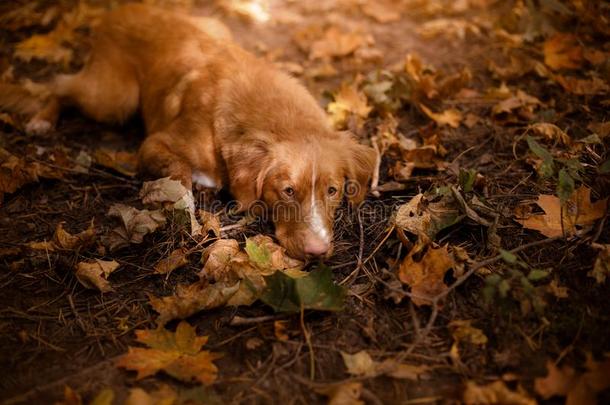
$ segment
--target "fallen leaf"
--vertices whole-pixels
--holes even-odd
[[[582,186],[566,201],[562,211],[561,199],[553,195],[540,195],[535,203],[544,211],[544,215],[531,215],[525,218],[517,218],[516,221],[520,223],[526,228],[536,230],[548,237],[556,237],[565,236],[582,235],[588,232],[596,221],[604,216],[606,212],[607,198],[591,203],[591,190],[584,186]]]
[[[515,94],[509,96],[492,107],[492,115],[510,114],[516,111],[522,111],[525,113],[530,113],[543,104],[537,98],[528,94],[521,90],[517,90]]]
[[[265,276],[266,287],[260,296],[260,300],[271,307],[277,312],[290,312],[297,313],[304,309],[311,309],[327,311],[340,311],[343,307],[346,292],[344,287],[335,284],[332,279],[332,270],[328,267],[321,265],[313,270],[306,276],[298,278],[293,278],[280,271],[276,272],[270,276]]]
[[[178,325],[175,333],[163,328],[152,330],[136,330],[136,340],[149,348],[129,347],[127,352],[116,361],[117,366],[131,370],[137,371],[137,379],[141,379],[162,371],[177,379],[186,382],[196,382],[208,385],[214,382],[217,377],[218,370],[213,361],[221,357],[221,355],[200,349],[207,343],[207,336],[197,336],[194,328],[183,320]]]
[[[221,231],[221,224],[218,216],[208,211],[203,210],[199,209],[198,214],[199,220],[201,224],[201,230],[202,234],[207,235],[211,233],[215,236],[220,237]]]
[[[263,235],[257,235],[247,239],[245,250],[251,263],[257,266],[263,274],[267,275],[279,270],[296,269],[300,269],[304,266],[303,262],[292,258],[287,255],[285,248],[273,242],[271,237]]]
[[[350,84],[344,83],[334,95],[334,101],[328,104],[327,110],[330,115],[331,122],[336,129],[342,129],[346,128],[349,119],[354,118],[357,127],[361,127],[364,121],[372,110],[372,108],[368,103],[366,95],[359,91],[356,83]]]
[[[439,231],[455,224],[465,217],[459,210],[451,193],[440,193],[436,195],[431,193],[425,195],[420,193],[414,197],[407,203],[400,206],[392,220],[398,229],[409,232],[420,237],[424,236],[428,239],[433,239]]]
[[[287,321],[286,321],[276,320],[278,321],[274,321],[274,334],[276,338],[280,341],[285,341],[289,340],[289,336],[286,332],[286,325]]]
[[[378,371],[390,377],[397,379],[404,379],[414,381],[418,381],[420,377],[426,375],[426,372],[431,368],[424,365],[416,365],[400,363],[392,359],[387,359],[378,365]]]
[[[110,207],[107,216],[116,217],[121,221],[121,226],[115,228],[107,235],[103,239],[105,243],[110,250],[115,250],[133,243],[138,244],[143,242],[144,236],[155,231],[158,228],[166,224],[166,215],[160,210],[141,210],[122,204],[115,204]]]
[[[593,269],[587,273],[588,276],[594,278],[598,284],[603,284],[610,275],[610,244],[601,245],[597,244],[592,245],[599,250]]]
[[[443,111],[439,113],[435,113],[428,108],[424,104],[419,104],[419,106],[426,115],[433,120],[440,126],[444,126],[447,125],[453,128],[457,128],[460,124],[463,118],[462,114],[459,110],[453,109],[448,109]]]
[[[492,404],[531,405],[538,404],[535,400],[531,398],[520,388],[516,391],[512,391],[507,387],[503,381],[497,381],[484,385],[478,385],[472,381],[467,381],[465,390],[463,396],[464,403],[469,405]]]
[[[557,33],[545,41],[543,45],[543,51],[545,64],[554,70],[564,69],[577,69],[581,67],[583,60],[583,50],[579,43],[577,37],[572,34]]]
[[[129,390],[129,394],[124,403],[124,405],[171,405],[178,404],[178,395],[170,386],[163,384],[160,388],[150,393],[139,387],[132,388]]]
[[[425,38],[434,38],[441,35],[448,37],[456,38],[460,40],[464,40],[467,34],[471,34],[475,36],[481,36],[481,29],[474,23],[465,19],[451,18],[439,18],[434,20],[426,21],[420,25],[417,30],[418,34]]]
[[[358,382],[348,382],[346,383],[329,385],[322,387],[315,388],[316,392],[326,396],[329,398],[328,405],[364,405],[365,403],[360,400],[362,389],[362,383]]]
[[[27,245],[30,249],[47,251],[51,252],[59,250],[69,250],[84,249],[92,245],[95,241],[97,237],[95,232],[93,219],[92,219],[88,228],[80,233],[73,235],[66,231],[63,226],[65,222],[60,222],[57,226],[51,241],[35,242],[31,242]]]
[[[590,79],[581,79],[571,76],[556,75],[552,77],[567,91],[573,94],[580,95],[594,95],[607,94],[610,90],[610,86],[603,80],[597,77],[593,77]]]
[[[64,397],[61,401],[56,403],[55,405],[82,405],[82,399],[80,395],[70,387],[66,385],[65,387],[64,385]]]
[[[610,121],[606,121],[608,122],[593,122],[588,125],[587,128],[589,130],[603,139],[604,138],[608,137],[610,134]]]
[[[105,388],[100,391],[92,400],[89,404],[90,405],[113,405],[114,400],[115,396],[114,390],[110,388]]]
[[[155,265],[154,269],[156,274],[169,274],[174,270],[178,268],[182,267],[188,264],[189,262],[186,256],[188,252],[186,248],[179,248],[174,250],[166,257],[162,259]]]
[[[12,193],[23,186],[30,183],[38,181],[39,167],[36,163],[31,164],[27,164],[23,159],[16,156],[4,149],[0,147],[0,201],[1,203],[4,193]]]
[[[77,264],[76,273],[76,277],[81,284],[87,288],[93,289],[97,289],[103,293],[114,291],[107,280],[108,276],[118,268],[120,264],[113,260],[111,261],[107,261],[96,259],[91,262],[81,262]]]
[[[400,13],[397,9],[396,5],[391,3],[387,1],[375,1],[373,2],[366,2],[361,5],[361,8],[364,13],[378,22],[383,24],[400,20]]]
[[[350,354],[343,352],[341,352],[342,357],[346,367],[348,373],[356,376],[373,375],[377,372],[377,364],[370,356],[367,352],[363,350],[358,352],[354,354]]]
[[[112,169],[124,175],[131,177],[135,176],[137,172],[137,154],[125,151],[119,151],[102,148],[95,151],[92,157],[96,164]]]
[[[529,126],[527,130],[530,130],[536,134],[541,136],[545,138],[546,140],[551,141],[559,142],[565,146],[569,146],[573,143],[571,138],[565,132],[555,125],[550,123],[537,123]]]
[[[349,55],[359,48],[367,44],[371,44],[372,40],[369,36],[356,32],[342,32],[339,28],[332,26],[325,31],[322,38],[316,40],[311,43],[309,57],[311,60],[335,57],[343,57]]]
[[[399,279],[404,283],[411,287],[412,298],[412,302],[418,306],[427,305],[432,305],[431,299],[447,290],[447,286],[443,280],[447,271],[456,266],[454,258],[449,254],[448,245],[439,248],[435,248],[425,243],[418,242],[401,263],[399,270]]]

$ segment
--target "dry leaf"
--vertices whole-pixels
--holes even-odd
[[[124,405],[172,405],[177,404],[178,399],[178,395],[170,386],[163,384],[160,388],[150,393],[139,387],[129,389],[129,396],[125,399]]]
[[[536,134],[546,138],[546,140],[554,142],[559,142],[564,145],[568,146],[572,145],[572,139],[565,132],[555,125],[550,123],[535,123],[537,124],[530,125],[527,129],[532,131]]]
[[[572,34],[557,33],[545,41],[543,45],[544,60],[546,65],[555,70],[564,69],[577,69],[581,67],[583,60],[583,50],[579,43],[577,38]]]
[[[554,75],[554,78],[565,90],[573,94],[580,95],[594,95],[605,94],[610,91],[610,86],[603,80],[597,77],[593,77],[590,79],[581,79],[571,76]]]
[[[448,37],[456,38],[461,40],[465,39],[467,34],[471,34],[475,36],[481,36],[481,29],[474,23],[465,19],[449,18],[440,18],[422,23],[417,30],[418,34],[425,38],[434,38],[441,35]]]
[[[433,239],[439,231],[452,225],[460,221],[463,217],[457,206],[453,197],[442,193],[440,200],[435,195],[427,196],[420,193],[414,197],[407,203],[399,207],[393,219],[393,223],[400,229],[411,233],[421,238],[422,236],[428,239]]]
[[[174,250],[166,257],[162,259],[155,265],[154,269],[156,274],[166,274],[170,273],[174,270],[183,266],[187,265],[189,262],[185,255],[189,252],[184,248],[179,248]]]
[[[202,210],[198,210],[198,214],[199,220],[201,224],[201,231],[203,235],[213,234],[215,236],[219,237],[221,233],[221,224],[218,216],[208,211]]]
[[[396,4],[391,3],[387,1],[368,1],[361,5],[361,8],[364,13],[365,14],[380,23],[387,23],[396,21],[400,20],[401,15],[397,8]]]
[[[512,391],[507,387],[503,381],[498,381],[485,385],[478,385],[472,381],[468,381],[463,395],[463,402],[468,405],[494,404],[529,405],[534,405],[538,403],[535,400],[529,397],[523,390],[519,388],[518,391]]]
[[[119,151],[102,148],[95,151],[93,155],[93,158],[96,164],[112,169],[124,175],[131,177],[135,176],[137,172],[137,154],[125,151]]]
[[[428,108],[424,104],[419,104],[419,106],[426,115],[433,120],[440,126],[448,125],[453,128],[457,128],[460,124],[463,118],[462,114],[459,110],[453,109],[447,109],[440,113],[435,113]]]
[[[610,244],[601,245],[597,244],[593,244],[593,247],[600,249],[593,268],[587,275],[594,278],[598,284],[603,284],[610,275]]]
[[[329,398],[328,405],[364,405],[365,403],[359,399],[362,391],[362,383],[358,382],[348,382],[346,383],[332,385],[328,385],[323,387],[315,388],[316,392],[326,396]]]
[[[377,364],[370,356],[367,352],[363,350],[354,354],[350,354],[343,352],[341,352],[342,357],[346,367],[348,373],[356,376],[373,375],[377,372]]]
[[[608,198],[591,203],[591,190],[584,186],[580,186],[565,204],[562,211],[561,199],[553,195],[540,195],[536,203],[544,211],[544,215],[534,215],[524,218],[516,218],[517,222],[521,223],[526,228],[536,230],[548,237],[554,237],[578,235],[582,235],[588,232],[594,223],[605,215]]]
[[[399,279],[404,283],[411,287],[412,299],[413,303],[419,306],[432,304],[431,299],[447,290],[447,286],[444,282],[444,278],[447,271],[456,266],[454,259],[449,253],[447,245],[439,248],[435,248],[424,243],[419,242],[409,253],[402,262],[399,269]],[[421,257],[418,261],[417,257]]]
[[[500,102],[492,107],[492,114],[497,115],[505,113],[508,114],[512,113],[516,110],[521,110],[526,113],[531,113],[539,106],[543,104],[537,98],[530,95],[519,89],[514,95],[510,95]]]
[[[92,219],[88,228],[80,233],[73,235],[66,231],[63,227],[64,222],[60,222],[57,226],[51,241],[35,242],[30,242],[27,246],[31,249],[49,251],[51,252],[59,250],[74,250],[91,246],[96,241],[96,236],[93,219]]]
[[[372,39],[358,32],[344,32],[334,26],[327,29],[324,33],[323,37],[311,43],[309,57],[311,60],[335,57],[345,57],[364,45],[372,43]]]
[[[6,193],[12,193],[24,185],[29,183],[38,181],[39,171],[39,166],[36,164],[28,164],[22,159],[14,155],[2,148],[0,148],[0,203],[5,192]]]
[[[286,321],[276,320],[278,321],[274,321],[274,334],[276,338],[280,341],[285,341],[289,340],[289,336],[286,332],[286,325],[287,321]]]
[[[217,377],[218,370],[213,361],[221,357],[221,355],[200,349],[207,343],[207,336],[197,336],[193,327],[183,321],[178,325],[175,334],[163,328],[152,330],[136,330],[136,340],[150,348],[129,347],[128,352],[117,360],[117,366],[131,370],[137,371],[137,380],[154,374],[162,370],[171,376],[185,382],[196,382],[208,385],[214,382]]]
[[[160,210],[141,210],[122,204],[115,204],[110,207],[107,215],[119,218],[121,222],[121,226],[114,228],[109,234],[104,237],[105,243],[111,251],[128,245],[132,243],[142,243],[144,236],[155,231],[159,227],[164,225],[166,221],[166,215]]]
[[[77,264],[76,275],[77,278],[80,283],[87,288],[93,289],[97,289],[103,293],[112,292],[112,288],[107,280],[108,276],[120,266],[116,261],[107,261],[96,259],[91,262],[81,262]]]
[[[328,104],[327,110],[330,115],[331,121],[333,125],[336,129],[342,129],[346,128],[348,120],[353,116],[357,127],[361,127],[364,121],[368,116],[372,109],[368,103],[366,95],[358,90],[357,83],[350,84],[344,83],[334,95],[334,101]]]

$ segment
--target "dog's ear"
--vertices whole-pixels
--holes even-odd
[[[228,175],[230,183],[230,191],[240,204],[240,211],[248,209],[253,203],[261,198],[265,179],[271,167],[272,163],[269,143],[263,139],[250,139],[238,145],[233,145],[223,148],[222,152],[227,166]]]
[[[351,204],[357,205],[361,203],[368,193],[369,183],[376,166],[377,155],[374,149],[368,146],[360,144],[354,138],[352,134],[348,132],[342,132],[340,135],[342,149],[346,155],[344,158],[345,174],[346,179],[345,194]]]

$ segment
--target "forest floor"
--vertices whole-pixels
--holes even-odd
[[[219,18],[229,26],[239,44],[299,78],[327,110],[336,128],[349,130],[380,153],[379,175],[365,206],[356,211],[343,207],[335,226],[335,252],[324,264],[332,269],[334,283],[324,282],[338,304],[301,302],[301,311],[273,312],[270,298],[239,306],[187,297],[189,285],[204,295],[215,285],[199,279],[203,255],[219,239],[236,239],[250,268],[268,267],[255,252],[289,262],[274,245],[256,235],[273,235],[271,225],[226,214],[227,193],[197,192],[198,208],[212,210],[216,217],[202,216],[211,231],[196,238],[169,213],[163,227],[142,231],[143,241],[130,240],[116,250],[109,239],[122,225],[108,213],[115,204],[144,208],[139,192],[144,181],[135,174],[132,158],[145,134],[137,118],[120,127],[99,124],[72,110],[63,114],[55,131],[43,136],[25,134],[23,117],[0,113],[0,400],[4,404],[163,404],[254,403],[307,404],[560,403],[610,403],[610,301],[608,297],[610,266],[609,198],[610,194],[610,7],[606,2],[545,0],[537,2],[479,0],[313,1],[167,1],[146,2]],[[77,71],[88,52],[81,42],[100,9],[119,2],[39,1],[4,2],[0,7],[0,80],[8,82],[41,81],[60,71]],[[193,302],[183,324],[164,313],[158,297]],[[175,345],[147,344],[161,336]],[[304,270],[324,271],[320,263],[309,263]],[[196,347],[176,349],[182,338]],[[93,266],[98,272],[90,279],[82,274]],[[167,264],[170,253],[176,255],[178,264]]]

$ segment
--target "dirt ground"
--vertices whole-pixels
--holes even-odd
[[[198,245],[173,225],[145,237],[144,242],[109,253],[98,246],[61,252],[32,251],[27,244],[52,238],[59,222],[73,235],[87,228],[93,218],[97,234],[103,235],[116,225],[106,213],[115,202],[141,207],[138,195],[143,180],[94,163],[85,173],[63,168],[63,160],[74,161],[82,150],[92,155],[99,147],[135,152],[144,135],[142,125],[136,118],[122,127],[100,125],[71,110],[63,114],[56,130],[45,136],[25,135],[19,123],[0,122],[0,146],[14,155],[59,171],[55,179],[41,178],[4,195],[0,210],[0,395],[3,404],[49,404],[64,400],[64,386],[69,386],[88,403],[104,388],[112,388],[116,404],[123,403],[133,386],[152,391],[163,383],[197,403],[257,403],[300,404],[327,403],[323,389],[357,382],[361,401],[368,404],[462,403],[467,384],[483,386],[500,380],[515,397],[487,398],[486,403],[561,403],[562,397],[545,398],[534,381],[547,375],[547,361],[574,368],[579,375],[587,370],[589,357],[600,363],[610,351],[610,306],[607,282],[587,275],[610,242],[608,212],[592,223],[589,231],[576,236],[551,238],[514,221],[519,206],[556,193],[557,177],[542,179],[522,136],[531,124],[549,121],[578,141],[592,134],[590,124],[608,121],[608,90],[587,94],[574,94],[533,70],[501,79],[489,64],[506,67],[514,53],[539,62],[543,60],[542,42],[553,35],[545,31],[516,47],[505,47],[496,32],[500,21],[510,25],[520,1],[390,1],[399,17],[383,22],[364,11],[366,1],[284,1],[256,2],[270,5],[268,19],[253,17],[225,6],[231,2],[194,1],[189,13],[216,16],[230,27],[238,43],[297,75],[325,107],[344,83],[356,83],[379,69],[403,72],[406,55],[417,55],[424,63],[448,74],[470,69],[469,89],[484,93],[505,83],[512,91],[521,90],[541,101],[535,108],[493,113],[498,100],[480,97],[466,99],[452,94],[434,99],[435,112],[454,108],[478,118],[470,125],[442,125],[421,112],[417,102],[406,101],[394,112],[400,133],[421,143],[432,132],[439,134],[446,166],[418,168],[407,178],[393,178],[395,157],[388,152],[381,160],[378,195],[367,198],[383,210],[346,213],[335,224],[335,252],[328,261],[335,282],[348,286],[344,310],[336,312],[306,311],[303,316],[276,314],[265,304],[204,310],[186,319],[199,333],[210,337],[205,349],[220,353],[218,379],[208,386],[184,383],[162,373],[136,381],[134,372],[115,367],[115,361],[135,344],[135,329],[155,329],[157,314],[149,304],[149,296],[171,296],[178,285],[196,281],[204,243],[189,256],[189,263],[164,277],[153,273],[154,266],[176,247]],[[435,243],[460,247],[470,256],[465,269],[480,268],[463,279],[451,271],[445,276],[447,285],[460,280],[438,304],[417,306],[408,296],[410,289],[395,276],[413,244],[391,229],[393,212],[419,194],[443,185],[461,185],[458,172],[473,169],[480,180],[468,196],[477,195],[493,213],[494,231],[468,218],[437,233]],[[42,24],[0,25],[0,72],[12,66],[11,79],[43,80],[59,70],[77,70],[87,50],[75,46],[75,57],[65,66],[35,59],[26,62],[14,56],[16,45],[34,34],[47,32],[59,17],[76,7],[73,1],[39,2],[36,11],[59,5],[60,11],[45,28]],[[346,33],[361,32],[373,39],[353,53],[327,58],[337,72],[321,77],[311,73],[328,60],[312,58],[295,37],[317,25],[339,27]],[[573,69],[581,77],[591,78],[590,71],[608,82],[610,67],[608,36],[578,12],[551,19],[555,30],[577,34],[583,46],[605,53],[605,64]],[[595,202],[610,196],[610,175],[599,168],[609,157],[610,138],[599,131],[600,142],[587,144],[577,157],[583,167],[575,185],[589,188]],[[385,374],[349,375],[341,354],[363,351],[375,359],[393,359],[426,369],[414,378],[395,378]],[[82,286],[73,273],[76,263],[93,258],[116,260],[121,268],[109,278],[114,292],[104,294]],[[273,233],[269,223],[230,227],[237,221],[222,215],[223,237],[244,241],[247,236]],[[363,142],[370,142],[385,116],[375,108],[361,126],[347,123]],[[499,274],[512,287],[505,297],[484,298],[490,274]],[[469,320],[487,338],[485,343],[455,335],[457,320]],[[534,293],[526,293],[516,274],[534,269],[548,270],[547,278],[533,281]],[[454,29],[446,21],[440,33],[423,35],[425,24],[439,18],[471,23]],[[36,2],[16,1],[0,5],[1,16]],[[215,199],[227,200],[225,193],[207,193],[198,197],[202,208]],[[513,251],[522,267],[498,256],[500,250]],[[562,147],[557,140],[543,144],[554,154]],[[610,393],[601,389],[599,403],[610,402]],[[598,19],[608,18],[609,10],[600,6]],[[278,332],[277,320],[286,321],[284,333]],[[529,29],[514,23],[514,35]],[[570,11],[582,2],[565,2]],[[177,320],[166,326],[173,331]]]

